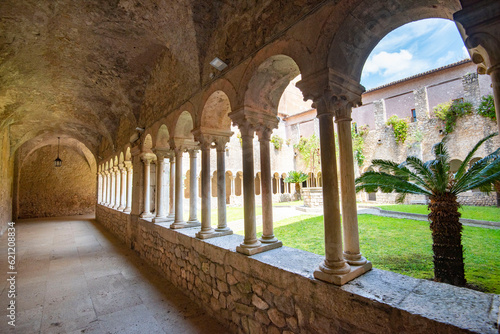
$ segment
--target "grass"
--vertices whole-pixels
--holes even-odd
[[[285,202],[273,203],[273,207],[280,206],[296,206],[303,205],[303,200],[298,200],[300,201],[293,201]]]
[[[462,214],[461,218],[472,219],[490,221],[496,221],[500,222],[500,207],[489,207],[467,206],[463,206],[458,210]],[[402,212],[411,213],[424,214],[428,215],[429,211],[426,205],[377,205],[380,209],[386,210]]]
[[[403,219],[399,219],[369,215],[359,215],[360,244],[362,253],[373,263],[374,267],[395,272],[417,278],[429,279],[433,278],[432,247],[431,234],[428,222]],[[500,245],[500,230],[464,226],[463,239],[466,277],[469,284],[475,285],[483,291],[493,293],[500,293],[500,257],[498,257],[498,245]],[[324,255],[324,241],[323,216],[298,216],[275,223],[275,235],[287,246],[300,249],[314,253]]]

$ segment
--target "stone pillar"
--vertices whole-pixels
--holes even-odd
[[[211,225],[211,205],[210,182],[210,157],[211,141],[210,141],[203,137],[201,137],[197,140],[200,141],[202,155],[201,160],[201,194],[202,192],[201,201],[202,210],[201,214],[202,216],[201,229],[196,235],[196,237],[203,239],[211,237],[214,233],[214,230]]]
[[[171,152],[169,156],[170,167],[169,176],[169,212],[168,217],[171,221],[175,219],[175,153]]]
[[[131,213],[132,197],[133,173],[132,162],[130,161],[125,161],[124,164],[126,169],[127,175],[126,197],[126,205],[124,211],[126,213]]]
[[[121,176],[120,163],[118,166],[114,167],[115,171],[115,205],[112,207],[117,210],[120,206],[121,196],[120,192],[121,188]]]
[[[143,180],[144,178],[143,189],[143,211],[140,217],[143,218],[152,218],[153,214],[151,213],[150,204],[151,199],[150,196],[151,191],[150,190],[150,168],[151,163],[154,159],[153,154],[149,154],[145,153],[141,158],[143,162],[144,166],[144,173]]]
[[[127,183],[126,185],[127,179],[127,171],[123,162],[119,166],[120,173],[121,177],[120,184],[120,204],[117,209],[117,210],[122,211],[125,209],[126,203],[126,191]]]
[[[110,171],[111,181],[111,190],[110,194],[111,194],[109,206],[110,208],[114,208],[115,207],[116,199],[116,171],[117,167],[112,167]]]
[[[186,223],[183,218],[183,183],[182,166],[182,162],[183,148],[174,148],[176,164],[175,165],[175,217],[174,222],[169,227],[173,229],[186,227]]]
[[[242,141],[243,188],[244,214],[244,241],[235,249],[239,252],[248,255],[252,255],[252,249],[260,247],[261,243],[257,240],[256,233],[255,201],[254,166],[253,146],[254,128],[249,124],[238,124],[241,133]]]
[[[99,172],[99,195],[98,202],[101,206],[103,204],[104,198],[104,186],[105,176],[104,172]]]
[[[197,155],[198,149],[189,149],[190,163],[190,191],[189,189],[190,208],[189,219],[187,223],[192,225],[197,226],[201,225],[197,217],[197,198],[198,194],[197,167]]]
[[[153,221],[156,222],[161,222],[166,220],[167,213],[166,215],[164,196],[165,189],[163,189],[163,183],[165,163],[165,156],[163,152],[158,150],[155,152],[157,157],[156,170],[156,196],[155,207],[156,207],[155,211],[156,215]]]
[[[111,202],[111,171],[108,169],[106,172],[107,185],[106,188],[106,201],[105,205],[109,207]]]
[[[226,201],[226,193],[225,170],[226,172],[225,163],[225,153],[226,145],[229,140],[229,137],[220,137],[216,139],[217,163],[217,188],[218,210],[218,225],[216,231],[219,232],[224,232],[232,230],[227,226]]]
[[[328,108],[327,102],[322,99],[315,101],[319,121],[320,133],[321,166],[323,181],[324,218],[325,240],[325,260],[313,274],[318,279],[327,280],[333,275],[342,275],[350,272],[350,267],[343,258],[342,237],[339,201],[336,158],[334,138],[333,113]]]
[[[274,236],[273,227],[272,196],[272,181],[270,157],[270,140],[272,129],[262,125],[257,131],[259,139],[260,147],[261,178],[262,209],[263,223],[263,233],[260,239],[261,243],[277,243],[283,244]]]
[[[338,285],[342,285],[366,272],[371,269],[371,263],[367,262],[358,266],[350,266],[344,258],[342,240],[337,172],[337,165],[335,151],[333,116],[335,110],[340,110],[350,101],[357,101],[355,97],[359,98],[364,88],[356,81],[342,73],[333,71],[333,69],[327,69],[305,78],[296,84],[302,90],[305,100],[312,99],[317,110],[317,116],[319,120],[322,181],[325,239],[325,260],[314,273],[315,278]],[[352,148],[347,152],[348,146],[345,139],[351,136],[349,123],[342,125],[343,151],[341,160],[349,160],[353,164]],[[351,200],[348,206],[347,211],[352,211],[351,207],[353,203]],[[353,174],[346,174],[353,178]],[[348,196],[346,201],[350,201]],[[354,215],[356,210],[354,206]]]
[[[341,187],[342,218],[344,237],[344,257],[350,265],[362,265],[368,261],[360,254],[356,198],[355,183],[355,176],[352,144],[351,123],[352,103],[342,103],[337,105],[335,116],[335,121],[337,124],[339,143],[339,151]]]
[[[247,255],[251,255],[278,247],[280,243],[269,243],[263,244],[256,238],[255,201],[254,162],[253,149],[253,142],[255,130],[262,126],[270,128],[277,127],[279,119],[270,112],[254,111],[241,109],[232,112],[228,115],[239,128],[242,137],[243,173],[243,190],[244,212],[245,238],[243,243],[235,249],[239,252]]]

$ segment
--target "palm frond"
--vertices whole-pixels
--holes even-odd
[[[493,174],[494,174],[500,170],[500,148],[491,154],[473,164],[456,182],[450,191],[456,194],[475,188],[469,188],[469,184],[475,183]]]
[[[389,193],[394,191],[399,193],[432,195],[432,193],[426,189],[414,183],[410,182],[402,177],[382,172],[368,171],[356,179],[356,191],[358,192],[362,190],[369,192],[373,192],[379,189],[380,190],[385,193]]]
[[[462,163],[456,173],[455,176],[456,179],[460,179],[466,171],[470,161],[474,155],[475,153],[484,142],[493,137],[499,134],[497,133],[493,133],[483,138],[479,141],[478,142],[468,154],[467,156]]]
[[[429,165],[425,163],[420,159],[413,156],[411,156],[406,158],[406,164],[416,171],[418,178],[415,178],[415,181],[419,182],[421,185],[430,190],[436,183],[435,178],[434,180],[434,175],[429,167]]]

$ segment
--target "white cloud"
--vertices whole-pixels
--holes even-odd
[[[383,51],[369,58],[366,62],[363,71],[369,74],[374,74],[376,73],[386,77],[406,69],[410,67],[412,62],[413,55],[407,50],[401,50],[400,52],[390,53]]]

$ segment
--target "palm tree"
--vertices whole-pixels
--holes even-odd
[[[284,182],[289,183],[295,183],[295,190],[299,201],[301,199],[300,190],[300,184],[308,179],[308,175],[300,171],[290,171],[287,176],[284,180]]]
[[[461,239],[462,226],[459,220],[461,215],[458,211],[460,205],[457,201],[457,195],[466,191],[478,188],[482,191],[489,192],[493,190],[493,184],[500,179],[500,148],[467,168],[474,154],[483,143],[497,134],[492,134],[480,140],[468,154],[454,175],[450,170],[450,158],[445,143],[447,138],[432,147],[435,159],[425,162],[415,157],[409,157],[401,164],[386,160],[372,160],[373,165],[379,168],[379,172],[373,171],[367,171],[356,179],[356,191],[376,192],[379,188],[383,193],[398,192],[396,200],[399,204],[403,202],[407,194],[419,194],[428,196],[430,200],[429,206],[430,212],[427,218],[431,221],[430,228],[432,232],[434,260],[434,280],[460,286],[464,286],[466,282],[464,273],[463,250]]]

